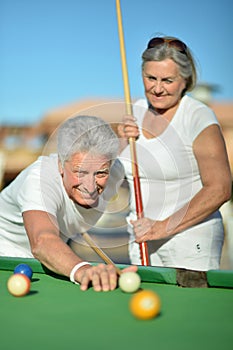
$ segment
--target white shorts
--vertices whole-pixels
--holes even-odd
[[[219,269],[223,243],[224,239],[224,229],[221,219],[213,219],[209,221],[202,223],[172,237],[166,240],[148,241],[148,250],[150,258],[150,262],[151,266],[175,267],[180,268],[184,268],[192,270],[206,271],[212,269]],[[131,240],[129,243],[129,255],[132,264],[141,265],[139,245],[133,241],[134,239],[132,235],[130,235]]]

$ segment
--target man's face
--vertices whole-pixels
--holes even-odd
[[[105,156],[92,155],[88,153],[77,153],[72,156],[70,160],[65,162],[63,169],[59,163],[60,172],[62,176],[64,186],[69,197],[71,199],[76,203],[84,207],[92,207],[98,205],[98,197],[103,191],[106,186],[110,171],[110,162]]]

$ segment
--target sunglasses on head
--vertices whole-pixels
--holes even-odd
[[[172,39],[160,37],[155,37],[150,40],[147,46],[147,49],[153,48],[159,45],[165,44],[165,43],[169,45],[167,46],[173,47],[182,53],[186,53],[187,52],[187,48],[186,44],[181,41],[178,39]]]

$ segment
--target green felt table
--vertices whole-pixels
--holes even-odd
[[[182,287],[176,284],[175,269],[139,267],[139,273],[142,279],[141,288],[154,290],[160,297],[162,305],[160,314],[155,319],[144,321],[135,319],[131,314],[128,307],[131,294],[123,293],[119,288],[111,292],[94,292],[91,287],[87,292],[80,291],[79,286],[72,283],[65,279],[50,275],[37,260],[31,259],[0,258],[0,316],[1,320],[0,333],[0,345],[2,350],[53,349],[59,350],[74,349],[124,349],[144,350],[148,348],[155,349],[172,349],[176,350],[189,349],[222,349],[233,349],[233,271],[218,271],[208,275],[208,287]],[[27,263],[32,267],[34,272],[31,285],[31,291],[26,297],[13,297],[7,290],[6,284],[15,266],[21,262]]]

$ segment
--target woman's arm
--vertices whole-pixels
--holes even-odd
[[[187,205],[163,221],[154,221],[146,218],[132,222],[135,230],[136,240],[138,242],[163,238],[177,233],[202,221],[218,209],[225,202],[230,199],[231,195],[232,178],[224,140],[218,125],[211,125],[202,131],[195,140],[193,146],[194,153],[197,161],[203,186],[201,190],[197,193]]]

